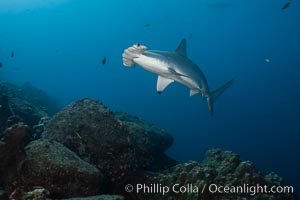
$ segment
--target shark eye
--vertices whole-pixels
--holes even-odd
[[[139,43],[138,43],[136,44],[138,48],[141,44]]]

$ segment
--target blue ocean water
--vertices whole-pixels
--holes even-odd
[[[300,68],[300,2],[292,0],[289,9],[281,9],[288,0],[171,0],[129,0],[125,1],[115,0],[60,0],[26,0],[0,0],[0,61],[4,64],[0,71],[0,78],[21,85],[27,81],[54,97],[63,105],[84,97],[99,99],[111,109],[125,111],[143,118],[169,131],[174,136],[175,142],[168,154],[180,161],[194,160],[201,161],[206,150],[213,148],[220,148],[233,151],[238,154],[245,160],[250,160],[263,172],[274,171],[284,178],[288,184],[300,189],[299,178],[300,106],[300,81],[299,76]],[[188,88],[177,83],[170,85],[160,96],[156,91],[157,76],[137,67],[128,69],[122,65],[122,51],[135,43],[141,43],[152,49],[173,51],[182,38],[187,38],[188,57],[200,66],[207,78],[210,86],[213,90],[232,78],[236,81],[215,103],[215,115],[211,118],[206,103],[199,94],[190,98]],[[108,59],[105,65],[101,63],[104,56]]]

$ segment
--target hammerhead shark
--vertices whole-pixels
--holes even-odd
[[[197,65],[190,60],[187,56],[186,45],[186,39],[183,39],[177,48],[174,52],[152,50],[148,50],[147,47],[141,44],[135,44],[129,48],[125,49],[122,55],[123,65],[127,67],[134,67],[136,64],[139,65],[146,70],[158,75],[157,86],[157,92],[162,93],[167,86],[175,81],[182,84],[186,86],[190,89],[190,96],[191,96],[197,93],[202,93],[203,98],[207,100],[209,110],[212,116],[213,115],[214,109],[213,104],[218,97],[229,87],[233,84],[233,79],[227,82],[223,85],[217,89],[212,91],[209,88],[208,83],[204,74]]]

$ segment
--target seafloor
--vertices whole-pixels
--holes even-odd
[[[295,195],[286,193],[277,193],[271,194],[261,193],[254,195],[247,193],[212,193],[207,190],[201,190],[205,185],[214,184],[222,186],[238,186],[243,185],[249,186],[263,185],[284,187],[284,180],[273,172],[265,175],[259,172],[251,161],[243,161],[233,152],[214,149],[208,151],[202,163],[192,162],[180,163],[163,153],[173,144],[172,134],[142,119],[123,112],[113,112],[100,102],[89,98],[81,99],[61,109],[54,100],[42,91],[27,83],[22,86],[18,86],[5,82],[0,82],[0,199],[31,200],[56,199],[93,200],[115,200],[130,199],[134,200],[155,199],[172,199],[176,200],[189,199],[223,200],[228,199],[285,200],[296,199]],[[178,193],[170,191],[163,195],[160,189],[171,188],[175,183],[192,191]],[[136,184],[144,184],[149,187],[144,191],[135,189]],[[133,185],[133,192],[126,192],[128,184]],[[199,192],[194,189],[199,187]]]

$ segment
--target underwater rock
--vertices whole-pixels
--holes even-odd
[[[29,103],[34,105],[48,114],[51,115],[58,111],[60,107],[56,101],[43,91],[31,85],[30,82],[25,82],[22,86],[18,86],[14,84],[6,82],[0,82],[0,93],[4,94],[10,97],[11,98],[21,99],[26,101]]]
[[[7,193],[3,190],[0,188],[0,199],[3,200],[8,199]]]
[[[4,124],[9,116],[13,115],[17,115],[21,117],[27,125],[31,127],[37,124],[41,118],[52,114],[57,111],[59,106],[46,94],[42,91],[33,87],[29,83],[25,83],[23,87],[20,87],[10,83],[4,82],[0,82],[0,132],[4,130],[5,128]]]
[[[219,149],[214,149],[207,152],[204,160],[201,164],[193,161],[177,165],[161,173],[148,173],[148,182],[153,184],[156,183],[171,188],[176,183],[178,184],[177,191],[182,186],[190,191],[178,194],[171,191],[166,195],[156,194],[145,195],[137,194],[137,199],[149,198],[182,200],[180,199],[209,199],[213,200],[226,199],[245,199],[270,200],[279,199],[290,200],[297,199],[291,194],[286,193],[268,194],[258,193],[254,195],[250,193],[211,193],[208,188],[211,184],[215,184],[218,186],[241,186],[245,185],[249,187],[258,185],[262,186],[266,185],[269,189],[273,186],[284,186],[282,179],[274,173],[263,176],[253,165],[250,161],[241,161],[238,155],[228,151],[222,151]],[[205,190],[202,192],[202,187]]]
[[[97,196],[93,196],[80,198],[76,198],[62,199],[60,200],[124,200],[124,197],[117,195],[99,195]]]
[[[33,104],[26,100],[22,92],[22,89],[12,84],[1,82],[0,83],[0,104],[1,106],[0,111],[1,115],[0,120],[0,132],[6,128],[4,124],[10,116],[16,115],[23,119],[26,124],[31,127],[39,122],[40,118],[47,116],[49,115],[43,110],[39,107]]]
[[[167,169],[178,164],[178,161],[170,157],[164,153],[159,153],[155,154],[152,154],[151,157],[151,161],[149,165],[144,169],[148,171],[157,172],[162,171]]]
[[[12,182],[12,181],[16,175],[19,163],[21,163],[25,156],[24,145],[24,139],[26,135],[28,130],[27,126],[21,123],[19,123],[9,128],[4,132],[3,141],[0,141],[0,185],[4,185],[7,183]]]
[[[47,113],[47,114],[52,116],[54,114],[59,111],[60,107],[58,104],[58,102],[52,98],[47,94],[43,91],[33,86],[32,86],[30,82],[25,82],[22,87],[22,92],[21,96],[26,100],[32,104],[33,104],[39,108]]]
[[[35,140],[40,139],[40,138],[42,134],[45,129],[46,124],[50,121],[50,118],[48,117],[42,117],[37,125],[34,125],[32,129],[32,132],[30,140],[31,141]]]
[[[11,108],[13,111],[14,112],[13,115],[16,115],[21,117],[27,125],[31,127],[37,124],[42,117],[45,117],[49,115],[44,111],[40,109],[34,105],[30,103],[25,100],[14,98],[10,98],[9,100]]]
[[[48,193],[50,192],[43,188],[39,188],[41,189],[34,189],[33,191],[27,192],[22,191],[24,190],[17,189],[13,192],[11,194],[9,198],[11,200],[46,200],[46,197],[50,194]]]
[[[141,156],[138,156],[138,153],[131,142],[128,128],[117,121],[112,113],[106,107],[95,100],[86,98],[75,102],[66,107],[59,112],[48,122],[42,135],[42,137],[50,140],[55,140],[63,144],[77,154],[84,160],[96,166],[113,182],[119,181],[128,175],[136,171],[139,165]]]
[[[110,111],[102,104],[95,100],[87,98],[75,102],[66,107],[59,112],[48,122],[42,135],[43,138],[60,142],[70,149],[75,152],[84,160],[94,165],[100,169],[112,184],[122,185],[123,184],[130,179],[134,178],[136,173],[143,170],[150,164],[153,159],[150,155],[151,150],[147,146],[137,145],[137,139],[135,139],[127,124],[115,118],[114,114]],[[166,146],[159,149],[164,150]],[[123,186],[119,187],[123,190]],[[154,144],[158,147],[158,144]]]
[[[166,130],[162,129],[161,129],[146,121],[142,119],[135,116],[129,115],[128,113],[120,112],[115,112],[114,114],[116,118],[123,122],[124,123],[129,127],[129,129],[131,136],[136,144],[141,149],[145,149],[150,153],[158,153],[166,151],[168,148],[172,146],[173,142],[173,138],[171,134],[169,134]]]
[[[82,160],[74,153],[58,142],[52,141],[52,142],[45,140],[35,140],[26,147],[26,157],[22,164],[18,168],[18,176],[14,183],[15,187],[18,188],[22,187],[25,191],[29,191],[38,186],[44,188],[50,192],[51,196],[62,197],[73,197],[90,196],[98,194],[101,190],[103,186],[103,174],[95,167]]]
[[[177,164],[178,162],[164,154],[167,149],[173,145],[173,139],[172,135],[165,130],[157,127],[154,125],[138,117],[129,114],[124,112],[114,112],[115,117],[128,127],[131,140],[136,148],[138,148],[140,152],[144,152],[144,154],[147,154],[151,161],[150,162],[146,169],[152,171],[157,171],[168,168]]]
[[[19,116],[15,115],[12,115],[8,117],[6,124],[6,128],[12,127],[14,125],[21,123],[23,123],[23,118],[22,120]]]
[[[1,136],[1,132],[5,129],[7,120],[8,118],[11,114],[8,103],[8,96],[0,93],[0,134]]]

